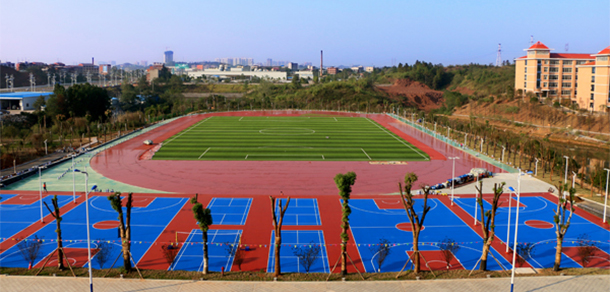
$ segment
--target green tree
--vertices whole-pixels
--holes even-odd
[[[44,96],[39,96],[34,103],[33,106],[34,107],[36,111],[41,111],[41,108],[45,106],[46,104]]]
[[[342,222],[341,226],[342,230],[341,235],[341,272],[343,276],[347,275],[347,251],[346,249],[349,238],[348,234],[349,224],[349,216],[351,213],[351,209],[349,205],[349,201],[352,191],[352,187],[355,183],[356,179],[356,174],[353,172],[349,172],[345,174],[337,174],[334,178],[336,185],[339,190],[339,195],[342,201]]]
[[[208,234],[209,226],[213,224],[213,218],[212,220],[211,210],[208,208],[203,208],[202,204],[198,202],[198,196],[197,194],[190,200],[193,205],[192,209],[194,217],[197,221],[197,224],[202,232],[203,246],[203,262],[204,264],[202,273],[205,275],[209,273],[209,268],[208,245]]]
[[[65,268],[63,260],[64,256],[62,244],[62,239],[61,224],[62,218],[60,213],[60,209],[58,205],[58,199],[56,194],[52,199],[52,203],[54,208],[53,212],[45,201],[44,204],[48,210],[51,215],[55,218],[57,229],[55,230],[57,234],[57,241],[58,261],[58,268],[61,272]]]
[[[131,256],[130,252],[131,238],[131,229],[130,225],[131,219],[132,197],[132,193],[128,193],[125,208],[125,219],[123,213],[122,200],[120,191],[108,196],[111,206],[118,214],[119,224],[119,234],[121,238],[122,246],[123,260],[124,264],[123,266],[126,271],[130,272],[132,268],[130,260]]]

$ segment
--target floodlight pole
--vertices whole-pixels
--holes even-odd
[[[40,203],[40,222],[43,223],[44,223],[43,216],[43,211],[42,204],[43,199],[42,194],[42,188],[41,173],[41,169],[44,168],[40,166],[38,167],[39,173],[39,185]]]
[[[566,160],[565,173],[564,184],[567,184],[567,177],[568,165],[568,161],[569,157],[567,156],[563,156]]]
[[[509,192],[509,203],[508,222],[507,232],[506,243],[506,249],[505,253],[508,253],[509,251],[510,233],[510,227],[512,208],[512,194],[514,191],[515,190],[511,187],[509,187],[509,190],[512,192]],[[517,208],[519,207],[518,205]]]
[[[454,195],[455,177],[455,160],[460,158],[458,157],[450,157],[447,159],[449,159],[453,160],[452,175],[452,180],[451,178],[452,183],[451,192],[451,204],[453,207],[454,203]]]
[[[88,268],[89,278],[90,292],[93,292],[92,272],[91,257],[91,245],[90,232],[89,209],[89,204],[88,200],[90,191],[88,188],[88,173],[85,171],[81,171],[77,169],[73,169],[73,172],[79,172],[85,174],[85,184],[86,190],[85,188],[86,200],[86,216],[87,234],[87,238],[88,260]],[[91,190],[91,191],[97,187],[98,186],[94,185]]]
[[[76,172],[72,171],[73,175],[73,203],[77,204],[76,203],[75,194],[75,173]],[[75,168],[75,166],[74,159],[75,155],[73,153],[72,158],[72,170],[76,169]]]
[[[608,179],[610,179],[610,169],[604,168],[604,169],[606,172],[606,196],[604,199],[604,223],[606,223],[606,209],[608,209]]]
[[[511,292],[513,291],[514,287],[514,282],[515,268],[517,243],[518,229],[519,215],[520,195],[520,185],[521,175],[521,171],[519,168],[518,180],[517,201],[516,221],[515,222],[515,232],[513,248],[512,270],[511,275]]]

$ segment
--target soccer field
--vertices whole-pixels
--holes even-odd
[[[422,161],[429,160],[429,156],[424,152],[370,119],[349,117],[219,117],[215,116],[204,119],[164,141],[162,146],[152,158],[156,160],[233,160],[320,161]]]

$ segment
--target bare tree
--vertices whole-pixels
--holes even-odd
[[[203,269],[202,274],[209,274],[209,267],[208,244],[208,234],[209,226],[213,224],[213,218],[212,220],[211,210],[208,208],[203,208],[202,204],[198,202],[198,196],[197,194],[190,200],[193,205],[192,209],[194,217],[197,221],[197,224],[202,232],[203,246]]]
[[[309,245],[305,245],[293,247],[293,253],[299,260],[299,262],[306,272],[308,274],[312,265],[320,258],[321,253],[321,249],[319,245],[312,241]]]
[[[334,178],[336,185],[339,190],[339,194],[342,200],[342,222],[341,226],[342,230],[341,235],[341,273],[343,276],[347,275],[347,243],[349,239],[348,233],[349,225],[349,216],[351,213],[351,209],[349,206],[349,201],[351,194],[353,186],[356,180],[356,174],[353,172],[349,172],[346,174],[337,174]]]
[[[449,270],[451,263],[451,262],[455,257],[455,252],[456,254],[458,250],[459,252],[460,246],[455,241],[447,237],[445,239],[440,242],[439,242],[438,246],[442,252],[443,258],[445,261],[447,270]]]
[[[491,210],[485,211],[483,200],[483,181],[479,181],[479,186],[474,186],[479,194],[477,198],[477,202],[480,208],[481,218],[481,226],[483,234],[483,248],[480,260],[480,270],[485,271],[487,270],[487,262],[491,244],[492,244],[495,234],[495,220],[497,209],[499,206],[499,200],[502,194],[505,183],[495,184],[493,189],[494,195],[491,205]]]
[[[553,269],[555,271],[559,271],[561,262],[562,246],[565,235],[570,225],[572,215],[574,211],[574,195],[576,191],[574,188],[568,188],[568,183],[563,185],[555,185],[558,192],[558,201],[557,208],[553,210],[554,212],[554,222],[556,229],[557,246],[556,247],[555,261]],[[569,210],[569,214],[565,214],[567,210]]]
[[[369,247],[369,249],[374,259],[376,256],[376,261],[378,265],[377,270],[377,272],[381,272],[381,268],[384,262],[391,252],[391,245],[390,247],[391,242],[385,238],[381,238],[378,244],[374,244]]]
[[[280,260],[281,235],[281,230],[283,222],[284,215],[288,207],[290,201],[290,197],[287,197],[286,205],[282,206],[281,199],[278,200],[279,210],[280,208],[279,220],[277,217],[275,210],[276,203],[276,199],[272,196],[270,196],[272,216],[272,221],[274,229],[275,237],[274,255],[275,257],[275,266],[274,277],[278,277],[281,273]]]
[[[63,259],[64,257],[62,236],[61,229],[61,225],[62,218],[60,214],[60,209],[58,205],[58,199],[56,194],[52,199],[52,203],[55,211],[51,211],[51,210],[46,202],[43,202],[46,207],[51,215],[55,218],[57,229],[55,230],[57,234],[57,240],[58,262],[58,268],[61,272],[65,268],[63,263],[64,263]]]
[[[114,249],[114,244],[111,243],[107,241],[100,239],[97,240],[97,246],[96,251],[97,251],[94,258],[99,265],[102,270],[104,266],[107,261],[110,260],[110,257]]]
[[[418,178],[415,173],[412,172],[405,175],[405,181],[404,192],[400,181],[398,184],[401,197],[401,201],[410,221],[413,239],[413,256],[412,260],[414,267],[414,271],[416,274],[420,272],[421,267],[419,249],[418,245],[419,239],[419,235],[422,229],[426,215],[430,210],[430,206],[427,205],[428,196],[431,190],[429,186],[423,184],[421,185],[424,195],[423,210],[421,219],[415,210],[413,197],[411,191],[413,184]]]
[[[29,264],[30,268],[35,264],[36,260],[40,255],[40,249],[42,245],[42,240],[36,235],[31,239],[24,239],[19,242],[17,246],[22,256]]]
[[[132,268],[130,260],[131,256],[130,252],[131,238],[131,229],[130,225],[131,219],[132,197],[132,193],[128,193],[127,197],[125,217],[124,219],[123,212],[121,196],[121,192],[117,192],[112,195],[107,196],[109,200],[113,209],[118,213],[119,225],[119,234],[121,238],[122,244],[123,263],[124,269],[128,272],[130,272]]]

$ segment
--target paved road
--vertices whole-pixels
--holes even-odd
[[[439,280],[415,281],[377,281],[355,282],[241,282],[219,281],[193,281],[159,280],[109,279],[94,278],[94,291],[187,291],[410,291],[467,291],[471,292],[484,291],[510,291],[510,278]],[[515,278],[515,291],[585,291],[592,292],[601,291],[608,292],[610,285],[610,275],[596,275],[592,276],[571,276],[533,277]],[[0,276],[0,291],[88,291],[88,278],[13,276]]]

